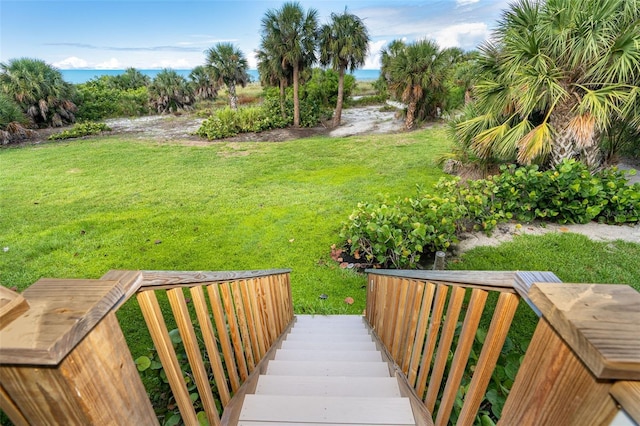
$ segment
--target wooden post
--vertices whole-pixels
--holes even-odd
[[[64,280],[42,279],[23,292],[22,296],[29,307],[18,316],[12,315],[11,321],[3,321],[0,337],[0,406],[16,425],[29,424],[102,424],[107,425],[130,424],[158,424],[157,419],[141,381],[112,308],[126,295],[118,281],[98,280]]]
[[[541,424],[576,425],[609,425],[619,409],[610,393],[613,384],[618,380],[640,381],[640,294],[628,286],[599,284],[545,284],[539,283],[532,286],[529,296],[542,315],[503,410],[499,424],[537,425]]]

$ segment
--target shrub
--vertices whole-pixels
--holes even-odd
[[[103,76],[98,79],[92,80],[77,86],[78,94],[78,120],[86,120],[95,121],[113,117],[123,117],[140,116],[149,113],[149,92],[146,86],[125,89],[117,87],[109,78],[113,78],[113,76]]]
[[[613,224],[629,222],[637,222],[640,218],[640,183],[630,186],[623,172],[613,168],[591,174],[586,165],[575,160],[565,160],[554,169],[541,172],[537,166],[520,167],[510,166],[501,166],[501,174],[492,178],[498,189],[496,193],[501,209],[512,213],[516,219],[523,221],[531,221],[535,219],[548,220],[563,224],[568,223],[587,223],[593,220]]]
[[[95,135],[100,133],[104,131],[110,131],[111,129],[104,123],[86,122],[75,124],[71,129],[69,129],[49,136],[48,140],[59,140],[83,137],[84,136]]]
[[[423,193],[413,198],[398,199],[394,201],[384,199],[379,203],[360,203],[344,225],[340,234],[351,246],[351,254],[357,257],[364,256],[369,263],[378,263],[386,267],[392,266],[396,268],[415,268],[420,260],[421,253],[447,249],[452,243],[456,242],[456,221],[463,216],[463,211],[458,203],[450,199]]]
[[[430,193],[419,188],[416,198],[403,198],[392,201],[384,199],[377,203],[360,203],[342,227],[340,235],[355,257],[365,256],[368,262],[396,268],[416,267],[423,253],[446,249],[457,240],[457,233],[468,230],[490,232],[500,223],[513,218],[527,222],[535,219],[550,220],[560,223],[586,223],[592,220],[613,224],[640,221],[640,184],[629,185],[624,173],[613,168],[591,175],[584,164],[573,160],[566,160],[553,170],[541,171],[535,166],[523,167],[503,166],[501,174],[485,180],[468,181],[461,185],[459,178],[440,180]]]

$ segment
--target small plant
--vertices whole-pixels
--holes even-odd
[[[75,124],[71,129],[69,129],[52,135],[47,139],[52,140],[59,140],[83,137],[91,135],[95,135],[105,131],[112,131],[105,123],[87,122]]]
[[[175,426],[183,423],[166,374],[160,361],[156,350],[152,349],[148,355],[144,355],[135,359],[136,367],[142,374],[146,382],[154,389],[148,389],[152,404],[157,415],[163,426]],[[191,373],[187,355],[178,329],[173,329],[169,333],[186,385],[200,425],[208,425],[207,418],[202,405],[201,399]],[[216,389],[213,377],[209,377],[211,385],[215,395]],[[210,371],[208,359],[204,358],[205,370]],[[221,413],[221,405],[219,399],[215,401],[220,415]]]

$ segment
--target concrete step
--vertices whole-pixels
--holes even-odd
[[[312,361],[283,361],[273,360],[268,363],[266,375],[300,376],[338,376],[361,377],[390,377],[389,367],[387,363],[383,362],[350,362]]]
[[[316,340],[312,341],[308,340],[286,340],[282,342],[281,349],[298,349],[321,350],[347,350],[352,351],[357,350],[374,351],[378,350],[374,341],[340,342],[320,341]]]
[[[240,416],[240,422],[260,421],[265,422],[276,422],[280,424],[291,422],[320,424],[327,423],[382,425],[416,425],[408,398],[358,398],[299,396],[256,395],[246,395]]]
[[[280,361],[343,361],[366,362],[379,362],[383,361],[381,353],[376,351],[359,351],[337,350],[320,350],[288,349],[280,349],[276,351],[274,359]]]
[[[401,397],[396,377],[371,377],[319,376],[288,376],[260,375],[255,394],[311,396],[356,397]]]
[[[352,342],[373,341],[372,336],[368,334],[337,334],[333,333],[327,334],[305,333],[291,333],[286,336],[286,341],[317,341],[340,342]]]

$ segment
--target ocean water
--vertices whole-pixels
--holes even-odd
[[[73,69],[69,70],[60,70],[63,76],[64,80],[70,83],[77,84],[83,83],[103,75],[109,75],[113,76],[123,74],[125,70],[113,70],[91,69]],[[353,74],[358,81],[369,81],[376,80],[380,74],[380,70],[370,69],[364,70],[356,70]],[[161,70],[159,69],[140,69],[137,70],[153,79]],[[259,74],[257,70],[253,69],[248,71],[252,81],[259,81]],[[178,74],[188,78],[191,69],[183,69],[181,70],[175,70]]]

